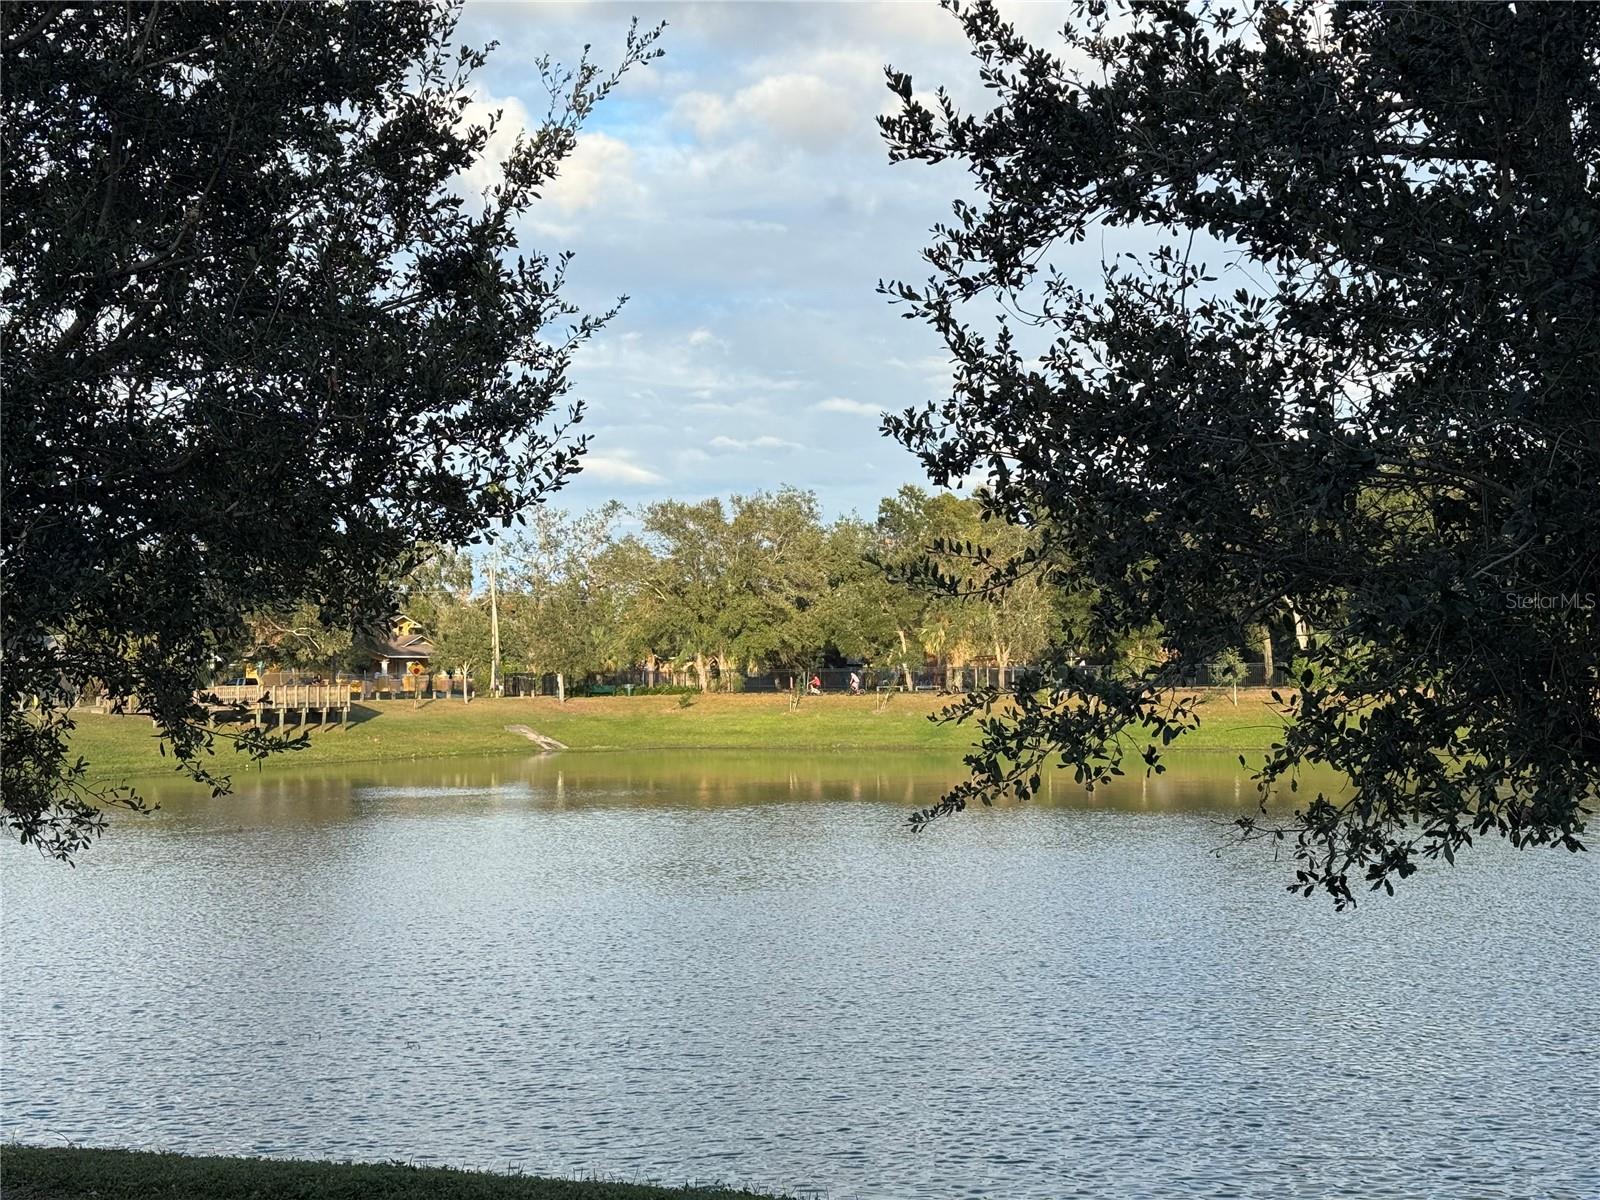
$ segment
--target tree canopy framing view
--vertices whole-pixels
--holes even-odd
[[[1343,794],[1314,796],[1287,822],[1243,818],[1245,832],[1295,840],[1298,888],[1352,902],[1352,883],[1389,888],[1424,856],[1450,860],[1477,835],[1577,850],[1600,774],[1600,245],[1600,10],[1593,6],[1439,4],[1186,6],[1077,4],[1058,48],[1029,46],[987,1],[952,7],[962,22],[995,107],[972,115],[888,72],[901,109],[880,121],[896,160],[962,163],[978,186],[927,249],[931,278],[884,289],[940,336],[957,366],[953,395],[889,419],[888,430],[920,454],[936,484],[981,475],[992,516],[1040,530],[1044,548],[1011,566],[1091,585],[1099,637],[1159,627],[1165,662],[1136,677],[1084,676],[1058,655],[1038,690],[973,695],[960,715],[988,714],[972,780],[923,814],[923,820],[1002,793],[1029,794],[1056,751],[1089,783],[1115,773],[1125,730],[1153,727],[1168,742],[1193,723],[1176,674],[1242,638],[1244,625],[1288,612],[1308,631],[1287,735],[1257,772],[1265,788],[1325,762],[1350,781]],[[1050,267],[1051,252],[1122,228],[1156,234],[1154,249],[1106,262],[1100,288],[1087,290]]]
[[[129,791],[90,788],[67,746],[72,698],[89,685],[144,706],[195,778],[225,787],[205,761],[213,739],[195,690],[242,636],[247,613],[309,604],[337,623],[388,619],[394,580],[424,543],[467,544],[513,519],[577,470],[583,404],[569,393],[571,356],[613,313],[581,313],[561,296],[567,259],[517,246],[517,224],[574,148],[578,128],[624,73],[657,57],[657,31],[628,30],[617,68],[543,66],[552,108],[532,135],[518,135],[491,188],[476,196],[461,177],[484,158],[498,119],[468,120],[469,82],[487,52],[454,44],[460,4],[386,6],[379,21],[364,4],[17,5],[4,6],[3,181],[4,416],[3,823],[25,841],[66,857],[104,828],[104,802],[139,803]],[[271,740],[245,732],[240,748],[265,754]]]
[[[1593,1138],[1600,1017],[1600,858],[1586,852],[1600,791],[1600,0],[0,0],[0,1187],[5,1200],[356,1196],[578,1200],[1403,1198],[1600,1197]]]

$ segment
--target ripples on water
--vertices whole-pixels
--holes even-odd
[[[4,855],[4,1135],[31,1142],[73,1141],[227,1153],[413,1161],[679,1181],[714,1179],[848,1197],[1283,1196],[1600,1197],[1592,1118],[1600,1106],[1597,870],[1591,857],[1485,850],[1348,915],[1283,895],[1286,865],[1226,844],[1225,817],[1250,801],[1228,772],[1182,773],[1109,796],[964,815],[915,838],[902,827],[906,808],[933,796],[950,771],[877,758],[751,762],[682,756],[553,759],[269,781],[218,804],[172,800],[150,821],[126,820],[72,872],[8,846]]]

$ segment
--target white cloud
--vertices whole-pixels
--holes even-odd
[[[842,397],[830,397],[814,406],[817,411],[875,417],[880,417],[883,411],[880,407],[862,402]]]
[[[664,476],[630,461],[625,452],[609,454],[588,453],[581,458],[582,476],[612,483],[636,485],[652,485],[666,482]]]
[[[771,74],[728,95],[699,91],[689,92],[679,97],[673,108],[674,117],[693,130],[700,142],[713,141],[726,135],[753,134],[811,152],[826,152],[852,136],[876,137],[871,109],[864,109],[855,93],[860,90],[807,69]]]
[[[625,141],[598,131],[581,133],[571,153],[560,164],[557,175],[542,189],[543,202],[567,216],[603,205],[612,208],[627,207],[643,200],[644,190],[635,177],[635,150]],[[470,194],[482,194],[502,180],[502,165],[515,146],[519,135],[527,134],[535,124],[525,104],[517,96],[497,97],[479,89],[464,110],[464,120],[470,124],[487,125],[497,111],[500,116],[480,158],[460,177]]]
[[[693,339],[675,335],[634,336],[632,331],[620,337],[603,336],[583,348],[576,370],[585,379],[604,379],[610,384],[624,384],[631,393],[646,389],[670,403],[681,403],[686,396],[701,404],[726,405],[753,412],[762,407],[761,394],[794,390],[806,385],[802,379],[777,377],[764,373],[758,365],[724,365],[700,352]]]
[[[643,199],[644,190],[634,177],[635,152],[628,143],[601,132],[587,132],[580,135],[573,151],[561,164],[557,177],[546,189],[544,199],[566,215],[601,206],[611,209],[626,208]]]
[[[497,98],[476,88],[474,96],[463,111],[463,122],[468,125],[488,125],[496,112],[501,115],[480,156],[460,178],[469,192],[475,195],[482,194],[502,180],[501,166],[514,147],[519,134],[527,130],[531,124],[528,112],[521,100],[514,96]]]
[[[679,121],[691,128],[700,140],[708,140],[719,135],[731,125],[734,119],[732,108],[724,98],[713,93],[692,91],[681,95],[674,103],[673,114]]]
[[[949,355],[928,355],[914,360],[909,360],[892,356],[884,360],[886,365],[909,372],[928,374],[948,373],[953,369]]]
[[[736,103],[780,138],[810,150],[827,150],[858,125],[864,125],[863,116],[842,90],[815,74],[791,73],[767,78],[739,93]]]
[[[958,51],[966,45],[959,21],[956,17],[934,4],[915,4],[889,3],[885,4],[862,4],[851,14],[866,33],[887,46],[906,46],[908,39]]]
[[[742,451],[756,449],[771,449],[798,450],[803,448],[801,444],[771,435],[763,435],[747,440],[736,439],[725,435],[718,435],[709,440],[708,445],[715,449],[731,451]]]

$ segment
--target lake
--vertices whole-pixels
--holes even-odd
[[[429,763],[241,776],[237,795],[217,802],[166,792],[154,817],[127,817],[72,870],[4,846],[3,1136],[28,1142],[424,1163],[681,1182],[714,1180],[839,1197],[1593,1197],[1600,1194],[1594,1115],[1600,1111],[1600,873],[1594,856],[1485,847],[1347,915],[1283,892],[1291,868],[1262,847],[1232,845],[1226,821],[1254,799],[1234,765],[1188,762],[1090,797],[1060,784],[1037,804],[961,814],[914,836],[904,818],[957,776],[959,764],[883,755],[766,757],[680,752]]]

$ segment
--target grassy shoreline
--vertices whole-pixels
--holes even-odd
[[[925,695],[895,695],[885,704],[879,697],[808,696],[796,709],[785,695],[736,694],[696,696],[687,707],[675,696],[575,698],[562,705],[550,698],[455,700],[373,702],[353,710],[349,727],[309,725],[310,746],[266,759],[264,771],[357,763],[540,753],[539,746],[506,727],[520,725],[565,744],[570,752],[599,751],[713,750],[869,752],[898,750],[956,757],[970,748],[974,732],[970,725],[938,724],[927,719],[950,699]],[[87,759],[94,779],[151,777],[173,771],[147,717],[78,713],[71,751]],[[1192,752],[1260,754],[1278,735],[1284,725],[1265,692],[1241,692],[1236,706],[1221,692],[1207,696],[1202,706],[1202,725],[1168,750],[1175,761]],[[230,771],[235,757],[220,740],[215,765]]]
[[[188,1155],[126,1150],[8,1145],[0,1149],[0,1185],[6,1200],[139,1200],[156,1195],[171,1200],[349,1200],[380,1196],[392,1200],[781,1200],[777,1196],[718,1187],[672,1187],[598,1180],[574,1180],[394,1164],[370,1164]]]

